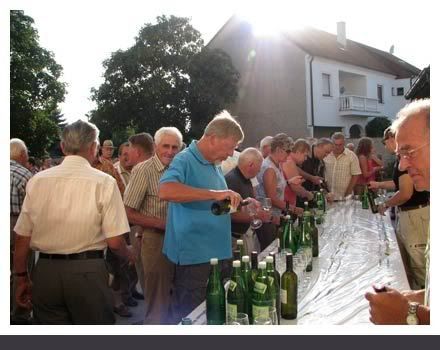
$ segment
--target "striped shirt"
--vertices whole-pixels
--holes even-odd
[[[10,215],[19,215],[23,204],[26,192],[26,185],[29,180],[33,175],[29,170],[19,163],[14,160],[10,160]]]
[[[152,158],[140,163],[134,167],[131,173],[130,181],[124,194],[124,203],[125,205],[138,211],[143,215],[166,220],[167,210],[167,202],[163,200],[159,199],[158,193],[159,191],[159,183],[160,179],[167,167],[164,166],[156,154]]]
[[[33,250],[51,254],[68,254],[77,253],[89,250],[103,250],[107,245],[105,239],[121,235],[130,231],[121,196],[114,179],[110,176],[91,167],[90,163],[81,156],[72,155],[66,157],[61,165],[42,171],[35,175],[29,180],[26,191],[26,195],[21,212],[14,230],[19,235],[31,237],[30,246]]]
[[[336,158],[333,152],[324,158],[325,168],[325,179],[331,192],[335,194],[335,199],[341,199],[345,197],[346,190],[351,180],[352,176],[361,174],[361,171],[358,158],[355,153],[346,148],[345,148],[343,152]]]

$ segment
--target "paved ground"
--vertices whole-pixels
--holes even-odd
[[[137,300],[138,304],[138,306],[134,307],[128,307],[131,312],[133,316],[128,318],[126,317],[120,317],[119,315],[115,314],[116,320],[116,324],[123,325],[139,324],[143,324],[143,321],[145,313],[145,304],[144,300]]]

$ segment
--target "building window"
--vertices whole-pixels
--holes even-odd
[[[399,87],[398,89],[397,87],[397,96],[403,96],[404,94],[404,89],[403,87]]]
[[[325,96],[331,96],[330,91],[331,93],[330,84],[330,74],[327,74],[323,73],[322,76],[322,95]]]
[[[393,86],[391,89],[391,95],[394,96],[396,95],[395,90],[395,89]]]
[[[383,86],[381,85],[377,85],[377,94],[378,102],[382,104],[384,103],[383,98]]]

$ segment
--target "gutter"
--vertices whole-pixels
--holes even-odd
[[[312,63],[314,59],[314,56],[311,56],[311,60],[309,62],[310,80],[310,90],[311,92],[310,96],[311,100],[311,121],[312,133],[312,137],[314,137],[314,109],[313,90],[313,80]]]

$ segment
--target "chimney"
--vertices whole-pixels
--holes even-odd
[[[394,53],[394,45],[391,45],[390,50],[389,48],[389,53],[393,55]]]
[[[341,21],[342,22],[337,22],[337,42],[345,48],[346,46],[346,33],[345,22]]]

